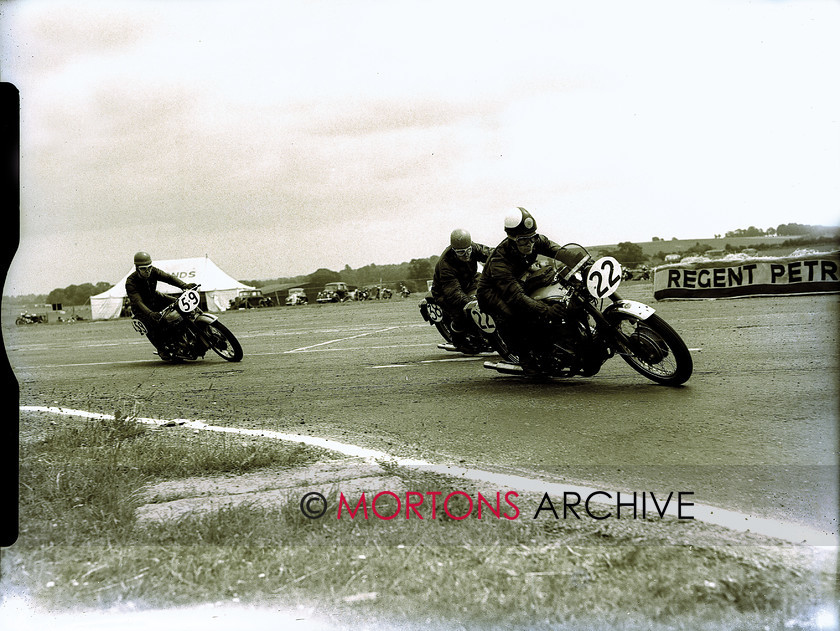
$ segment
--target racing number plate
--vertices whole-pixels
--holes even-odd
[[[198,292],[193,289],[188,289],[182,293],[178,299],[178,310],[184,313],[189,313],[195,310],[199,306],[200,300],[200,296]]]
[[[600,258],[593,264],[588,273],[587,278],[587,287],[591,295],[599,299],[607,297],[614,293],[617,289],[621,282],[622,276],[622,269],[620,263],[614,258],[609,256]]]
[[[492,317],[488,314],[484,313],[478,308],[477,301],[472,301],[467,305],[472,318],[475,323],[484,333],[491,334],[496,331],[496,326]]]
[[[443,314],[442,310],[440,306],[436,304],[428,304],[427,308],[429,317],[431,321],[436,323],[441,322],[443,318]]]
[[[140,319],[134,318],[132,321],[133,327],[139,334],[144,335],[147,333],[147,329],[145,325]]]

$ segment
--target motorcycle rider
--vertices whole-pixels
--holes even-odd
[[[537,256],[542,255],[563,261],[561,257],[562,246],[537,233],[536,219],[524,208],[518,207],[505,218],[504,228],[507,236],[490,254],[479,280],[477,295],[480,309],[493,317],[512,354],[516,355],[524,372],[532,374],[541,372],[535,342],[540,338],[543,327],[553,320],[563,319],[565,306],[557,304],[550,306],[529,296],[526,292],[522,277],[537,261]]]
[[[134,255],[135,271],[128,276],[125,283],[126,291],[134,317],[142,321],[147,330],[146,334],[149,340],[156,348],[160,357],[165,360],[172,359],[169,353],[165,348],[166,338],[160,312],[164,307],[175,302],[177,298],[158,292],[156,286],[159,281],[175,286],[182,290],[193,289],[199,285],[193,283],[189,284],[185,283],[173,275],[153,266],[151,257],[148,253],[141,251]]]
[[[465,305],[475,298],[479,276],[477,268],[479,262],[485,263],[491,252],[490,248],[482,244],[473,242],[470,234],[467,230],[458,228],[450,233],[450,245],[444,250],[435,267],[431,292],[436,301],[451,318],[451,327],[454,337],[462,337],[468,326],[467,316],[464,312]]]

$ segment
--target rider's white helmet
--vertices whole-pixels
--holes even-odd
[[[530,236],[536,234],[537,226],[535,219],[525,208],[517,207],[514,211],[505,218],[504,227],[506,234],[510,237]]]

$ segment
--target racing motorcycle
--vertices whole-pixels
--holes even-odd
[[[473,355],[485,352],[493,352],[495,348],[493,341],[477,323],[483,319],[476,300],[470,301],[465,307],[465,312],[471,317],[468,321],[472,326],[465,331],[453,334],[452,323],[452,318],[442,307],[430,292],[419,304],[420,311],[423,319],[431,325],[435,326],[446,342],[437,345],[439,349]],[[496,340],[496,345],[502,344],[501,340]]]
[[[617,355],[639,373],[654,382],[669,386],[679,386],[689,379],[693,370],[693,360],[685,343],[672,327],[649,306],[638,301],[623,299],[616,293],[622,279],[621,265],[615,258],[607,256],[594,260],[583,246],[573,243],[563,246],[562,260],[574,262],[571,266],[555,261],[531,269],[523,278],[527,294],[549,305],[559,303],[565,306],[563,320],[549,323],[539,328],[545,333],[535,350],[535,357],[540,373],[550,377],[594,376],[607,360]],[[510,353],[492,317],[479,311],[472,311],[475,324],[491,339],[502,358],[500,362],[484,362],[485,367],[506,374],[525,374],[518,357]]]
[[[230,362],[239,362],[243,357],[243,350],[237,339],[226,326],[221,323],[215,315],[206,313],[199,308],[200,296],[197,286],[183,292],[174,303],[165,307],[161,312],[160,324],[164,340],[163,347],[170,355],[172,362],[201,359],[211,349],[221,357]],[[141,320],[133,318],[134,329],[142,335],[147,335],[147,328]]]

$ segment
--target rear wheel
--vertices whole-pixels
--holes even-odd
[[[664,385],[673,386],[681,385],[689,379],[693,371],[693,362],[690,352],[681,338],[668,323],[655,314],[644,320],[631,315],[622,313],[610,319],[613,325],[625,335],[630,352],[618,351],[623,359],[638,372],[651,380]]]
[[[205,331],[205,335],[210,343],[212,349],[220,356],[224,359],[231,362],[239,362],[243,357],[243,351],[239,342],[227,327],[217,321],[206,326]]]

